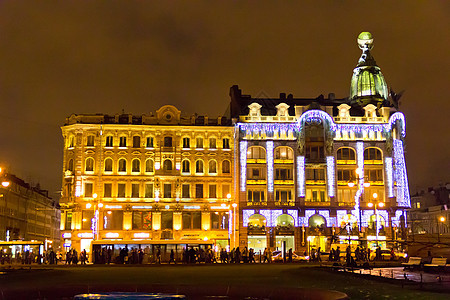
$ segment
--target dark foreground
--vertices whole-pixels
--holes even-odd
[[[450,294],[419,290],[417,285],[411,286],[398,283],[373,280],[348,274],[336,273],[306,265],[269,264],[265,265],[201,265],[189,266],[185,265],[117,266],[98,266],[94,265],[80,266],[34,266],[29,270],[17,270],[0,274],[0,299],[69,299],[77,294],[109,291],[185,293],[189,299],[206,299],[202,296],[229,296],[221,299],[242,299],[249,297],[256,299],[344,299],[346,294],[352,299],[448,299]]]

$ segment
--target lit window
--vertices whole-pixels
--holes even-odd
[[[364,152],[364,160],[382,160],[382,154],[380,150],[376,148],[366,148]]]
[[[210,138],[209,141],[209,148],[212,149],[216,149],[216,139],[214,138]]]
[[[264,148],[262,147],[253,146],[253,147],[248,148],[247,153],[247,159],[265,159],[266,157],[266,152]]]
[[[70,136],[69,139],[68,147],[71,148],[73,148],[75,143],[74,140],[75,142],[75,138],[74,136]]]
[[[70,159],[68,162],[67,166],[67,170],[71,171],[72,173],[74,170],[74,163],[73,159]]]
[[[225,159],[222,163],[222,173],[226,174],[230,174],[231,171],[229,170],[231,169],[230,166],[230,161],[226,160]]]
[[[123,137],[120,137],[119,142],[119,147],[127,147],[127,138],[125,136],[121,136]]]
[[[96,138],[92,135],[88,135],[90,136],[87,136],[87,141],[86,146],[91,147],[95,146],[94,145],[94,138]]]
[[[279,146],[281,147],[277,147],[274,152],[274,158],[277,159],[287,159],[292,160],[293,158],[293,151],[290,147],[284,146]]]
[[[154,163],[152,159],[147,159],[146,162],[146,167],[145,172],[150,173],[154,172]]]
[[[171,198],[172,196],[172,184],[170,183],[165,183],[164,186],[164,198]]]
[[[153,183],[149,183],[151,184],[145,184],[145,198],[153,198],[154,192],[154,188]]]
[[[93,183],[85,183],[85,187],[84,194],[85,197],[92,197],[93,195]]]
[[[209,198],[217,198],[217,186],[214,184],[210,184],[209,187]]]
[[[226,149],[230,149],[230,145],[229,140],[228,138],[224,138],[223,141],[223,147],[221,148]]]
[[[337,160],[352,160],[354,161],[356,156],[355,152],[356,151],[350,148],[339,148],[337,152]]]
[[[196,184],[195,186],[196,198],[203,198],[203,184]]]
[[[140,146],[140,136],[133,136],[133,148],[140,148],[141,144]]]
[[[121,198],[125,198],[126,196],[126,184],[124,183],[118,183],[118,190],[117,197]]]
[[[140,196],[140,188],[138,183],[133,183],[132,186],[131,197],[135,198],[139,198]]]
[[[153,137],[147,137],[146,142],[146,147],[149,148],[153,148],[154,146],[154,141]]]
[[[183,184],[182,187],[182,198],[190,198],[190,185],[188,184]]]
[[[111,198],[112,196],[112,184],[110,183],[105,183],[104,186],[104,197],[107,198]]]
[[[168,159],[166,159],[163,164],[163,169],[166,171],[171,171],[173,167],[172,166],[172,161]]]
[[[196,139],[196,148],[202,149],[203,147],[203,138],[199,137],[197,138]]]

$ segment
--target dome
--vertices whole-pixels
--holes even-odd
[[[358,37],[358,46],[363,52],[359,60],[356,68],[354,69],[351,81],[350,98],[351,100],[355,100],[364,105],[371,103],[373,104],[377,104],[377,102],[382,102],[388,98],[388,90],[386,82],[370,51],[373,47],[373,40],[372,35],[368,32],[362,32]]]

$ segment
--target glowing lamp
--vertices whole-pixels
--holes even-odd
[[[355,183],[353,182],[349,182],[348,185],[350,187],[354,187],[355,185]]]
[[[5,182],[2,182],[2,186],[4,187],[8,187],[10,184],[11,183],[7,181],[3,181]]]
[[[446,221],[446,218],[443,216],[442,215],[439,219],[439,221],[444,222]]]
[[[373,193],[373,197],[375,200],[378,196],[378,194],[377,193]]]
[[[227,199],[230,199],[231,198],[231,194],[229,193],[226,195]]]
[[[237,206],[236,202],[235,204],[234,202],[232,205],[233,208],[236,208]]]
[[[373,203],[368,203],[368,207],[373,207]]]
[[[380,207],[384,207],[385,203],[384,205],[384,202],[381,202],[377,205]]]
[[[90,209],[92,206],[92,204],[91,203],[87,203],[86,205],[86,209]]]
[[[364,182],[364,187],[370,187],[370,183],[368,182]]]
[[[103,207],[103,203],[99,203],[98,206],[100,208],[102,208]]]
[[[95,193],[93,195],[94,200],[95,199],[99,196]]]

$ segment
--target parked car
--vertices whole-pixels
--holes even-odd
[[[407,253],[402,252],[400,251],[394,250],[394,260],[406,261],[408,256]],[[381,256],[383,261],[387,261],[391,260],[391,250],[385,249],[383,250],[381,250]],[[374,249],[370,254],[370,260],[374,260],[376,256],[376,252]]]
[[[294,252],[292,254],[292,261],[295,262],[302,262],[307,261],[309,260],[309,256],[299,255]],[[281,251],[277,250],[279,251],[274,251],[272,254],[272,261],[275,262],[282,262],[283,260],[283,255],[282,251]],[[286,252],[286,261],[288,261],[288,256],[289,258],[288,252]]]

